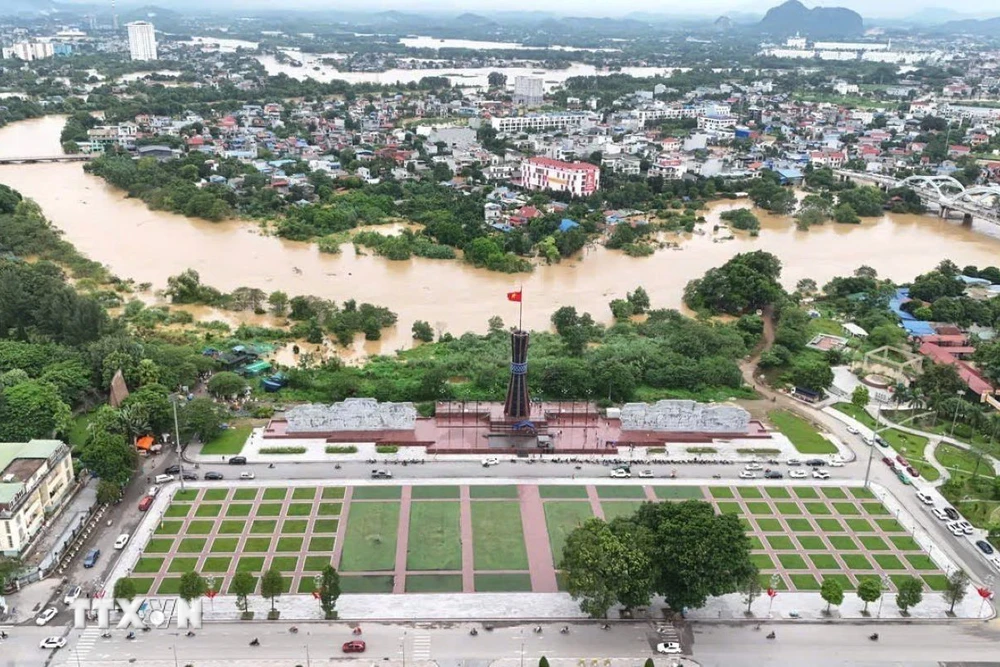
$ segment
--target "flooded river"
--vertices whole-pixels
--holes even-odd
[[[680,307],[684,284],[739,252],[761,249],[775,253],[784,263],[783,281],[791,288],[800,278],[811,277],[821,285],[835,275],[847,274],[861,264],[873,265],[883,276],[905,281],[950,257],[960,266],[1000,264],[1000,228],[981,221],[971,228],[930,216],[887,216],[855,226],[830,223],[800,233],[790,217],[761,215],[762,229],[757,239],[738,232],[735,240],[716,242],[711,229],[721,211],[747,204],[738,202],[718,202],[706,213],[710,223],[699,226],[707,233],[676,237],[680,250],[661,250],[647,258],[632,258],[600,246],[586,250],[580,258],[551,266],[539,265],[532,274],[510,276],[476,269],[460,262],[423,259],[395,262],[368,254],[358,254],[347,244],[340,255],[321,254],[315,246],[262,235],[254,224],[237,222],[211,223],[147,209],[143,202],[129,199],[82,170],[80,163],[0,166],[0,181],[37,200],[48,217],[82,253],[108,266],[117,275],[165,288],[167,278],[189,268],[197,270],[205,283],[226,291],[242,286],[320,296],[338,301],[353,298],[389,307],[399,315],[399,325],[379,343],[356,346],[369,354],[411,346],[410,325],[419,318],[450,332],[485,331],[489,317],[500,315],[508,324],[517,320],[517,304],[507,302],[504,293],[523,285],[525,326],[545,329],[553,310],[571,304],[605,322],[611,318],[607,303],[642,284],[656,307]],[[58,153],[62,118],[48,117],[14,124],[0,130],[0,156]]]

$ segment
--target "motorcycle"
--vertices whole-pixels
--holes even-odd
[[[352,630],[353,635],[360,635],[362,634],[362,630],[359,625]]]
[[[869,639],[873,641],[878,641],[879,637],[878,633],[874,633],[870,635],[869,634]]]
[[[476,636],[478,635],[478,631],[476,628],[472,628],[470,631],[470,635],[472,636]]]
[[[298,629],[296,626],[292,626],[289,628],[289,632],[293,634],[294,634],[298,633]]]
[[[107,639],[111,638],[112,634],[108,631],[106,631],[101,634],[101,636],[102,638]]]
[[[255,647],[260,645],[259,639],[255,638],[249,642],[249,645]]]
[[[563,634],[567,634],[569,633],[569,629],[568,626],[564,626],[560,629],[560,633]]]
[[[605,630],[610,630],[611,626],[610,625],[606,623],[602,625],[602,629]]]
[[[126,635],[126,639],[131,640],[135,640],[136,636],[134,631],[131,631]]]
[[[192,630],[188,630],[185,636],[188,637],[194,637],[195,635],[195,634]]]
[[[776,635],[774,631],[773,631],[766,635],[767,640],[768,639],[770,639],[772,640],[776,638]]]
[[[537,626],[533,628],[533,632],[538,634],[542,633],[542,628],[541,626]]]

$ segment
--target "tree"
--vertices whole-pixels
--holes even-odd
[[[428,322],[421,320],[416,320],[412,326],[412,335],[414,339],[423,342],[432,342],[434,338],[434,333],[432,327]]]
[[[228,397],[241,395],[247,389],[247,382],[239,375],[235,373],[227,371],[223,371],[215,374],[210,380],[207,387],[210,394],[217,397]]]
[[[208,398],[196,398],[183,405],[183,409],[179,411],[179,418],[181,430],[181,436],[185,442],[190,442],[193,436],[197,436],[201,442],[208,442],[216,437],[221,431],[221,425],[223,421],[222,409]]]
[[[969,582],[969,576],[962,570],[957,570],[948,577],[947,585],[943,593],[944,598],[950,605],[949,610],[949,614],[954,614],[954,606],[965,598]]]
[[[268,300],[272,312],[275,316],[282,317],[286,314],[288,308],[289,300],[288,295],[282,291],[274,291],[269,295]]]
[[[121,486],[110,480],[101,479],[97,487],[97,502],[101,504],[112,504],[121,497],[122,493]]]
[[[754,600],[761,595],[762,589],[759,574],[755,571],[751,576],[747,577],[745,581],[740,584],[739,590],[743,599],[747,606],[746,611],[746,615],[750,615],[751,611],[751,607]]]
[[[796,285],[796,290],[804,295],[810,295],[814,293],[818,290],[817,284],[815,280],[810,278],[803,278],[798,281]]]
[[[115,583],[113,590],[113,597],[115,600],[124,599],[131,602],[137,594],[135,582],[134,580],[128,577],[120,577]]]
[[[198,573],[194,571],[190,571],[183,574],[180,579],[178,595],[186,602],[189,603],[205,594],[207,590],[207,584],[204,578]]]
[[[702,278],[690,281],[684,289],[684,302],[694,310],[739,315],[754,311],[774,302],[784,294],[779,282],[781,271],[781,263],[775,255],[762,251],[738,254],[720,267],[709,269]]]
[[[626,299],[633,307],[634,313],[639,314],[645,313],[650,307],[650,299],[643,287],[639,286],[635,290],[634,292],[627,293]]]
[[[858,597],[865,603],[864,614],[867,614],[868,605],[881,597],[883,591],[881,580],[877,577],[869,576],[867,577],[861,577],[858,584],[857,593]]]
[[[560,567],[566,574],[567,590],[575,600],[580,600],[580,609],[594,618],[606,617],[608,609],[617,603],[632,607],[648,603],[651,584],[651,563],[638,541],[634,528],[626,522],[613,522],[617,529],[600,519],[592,518],[571,532],[567,538]]]
[[[853,207],[848,203],[845,202],[838,205],[833,211],[833,218],[837,223],[856,224],[860,223],[860,219]]]
[[[796,386],[802,387],[819,393],[833,382],[833,372],[829,365],[823,358],[811,357],[801,357],[794,362],[789,374],[792,383]]]
[[[23,564],[19,558],[0,555],[0,591],[5,589],[8,582],[12,582],[16,579],[22,568]]]
[[[271,614],[275,614],[275,599],[282,594],[284,586],[284,578],[280,571],[272,568],[264,573],[261,578],[261,595],[271,601]]]
[[[69,426],[71,418],[70,408],[63,400],[55,385],[35,380],[27,380],[3,389],[0,404],[0,442],[26,442],[33,439],[52,438],[55,434],[64,432]]]
[[[835,604],[839,606],[843,602],[844,596],[843,588],[839,581],[829,578],[824,578],[820,591],[822,599],[828,603],[826,613],[829,614],[831,606]]]
[[[851,397],[851,402],[856,408],[863,409],[867,406],[870,399],[870,395],[868,389],[863,385],[858,385],[853,391]]]
[[[908,575],[897,577],[895,582],[897,587],[896,603],[900,611],[904,616],[908,614],[908,609],[919,604],[922,600],[923,583],[918,579]]]
[[[543,656],[539,659],[538,666],[539,667],[549,667],[549,662],[545,656]]]
[[[488,74],[488,84],[490,88],[503,88],[506,84],[507,77],[502,72],[493,71]]]
[[[327,620],[334,618],[336,602],[341,593],[340,578],[339,574],[335,568],[331,565],[327,565],[321,572],[321,579],[319,589],[319,603]]]
[[[238,571],[234,576],[229,590],[237,597],[236,605],[238,609],[244,613],[248,611],[248,596],[254,593],[256,585],[256,581],[253,575],[246,571]]]
[[[628,320],[635,312],[632,304],[627,299],[615,299],[608,303],[615,321],[621,321]]]
[[[703,606],[708,597],[734,592],[757,570],[750,559],[751,543],[738,519],[732,514],[717,515],[710,504],[700,501],[690,500],[679,503],[643,504],[635,514],[634,521],[639,527],[645,551],[652,563],[653,592],[663,596],[670,608],[676,611]]]
[[[120,488],[127,484],[131,478],[137,462],[135,448],[120,434],[102,430],[91,432],[88,443],[80,451],[80,460],[95,476]]]

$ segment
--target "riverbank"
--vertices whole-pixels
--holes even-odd
[[[685,284],[740,252],[765,249],[783,260],[782,283],[791,289],[800,278],[811,278],[821,285],[835,276],[849,274],[860,264],[871,265],[882,276],[899,281],[911,280],[917,272],[949,258],[959,264],[990,265],[1000,256],[1000,228],[981,224],[971,228],[930,216],[891,214],[856,225],[825,224],[800,233],[791,217],[755,212],[762,225],[758,238],[738,232],[732,240],[715,242],[730,232],[723,226],[718,234],[711,233],[721,211],[748,205],[742,200],[715,202],[705,212],[704,234],[677,235],[679,250],[662,250],[640,259],[599,246],[586,248],[579,256],[551,265],[539,265],[532,274],[505,275],[475,268],[465,263],[416,258],[406,261],[390,261],[372,254],[358,254],[347,244],[339,255],[321,253],[315,245],[264,235],[255,224],[232,221],[212,223],[148,209],[142,201],[131,200],[75,164],[38,164],[0,167],[0,181],[36,200],[47,217],[81,253],[107,266],[113,274],[164,289],[168,277],[194,267],[204,282],[226,292],[242,286],[285,291],[289,296],[310,294],[339,301],[351,298],[386,306],[398,314],[400,324],[367,352],[384,354],[413,346],[409,328],[415,320],[426,320],[437,332],[485,332],[489,318],[498,315],[511,323],[518,315],[518,304],[506,302],[505,293],[523,288],[525,328],[546,329],[552,312],[566,304],[591,313],[598,321],[611,322],[608,303],[641,284],[658,307],[681,309]],[[63,118],[52,115],[0,129],[0,155],[58,151]]]

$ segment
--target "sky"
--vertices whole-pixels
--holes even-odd
[[[762,13],[784,0],[701,0],[697,3],[686,0],[618,0],[612,4],[602,0],[549,0],[542,4],[535,0],[286,0],[281,3],[283,8],[365,10],[370,11],[397,10],[410,11],[449,10],[457,12],[496,11],[544,11],[562,14],[589,16],[612,16],[635,12],[667,14],[719,15],[731,12]],[[951,0],[853,0],[802,0],[806,6],[839,6],[854,9],[864,16],[881,17],[897,17],[908,16],[926,8],[945,8],[968,15],[1000,16],[1000,3],[996,0],[966,0],[959,5]],[[216,0],[215,6],[274,8],[273,0]],[[173,4],[190,6],[192,0],[148,0],[148,3],[170,8]]]

